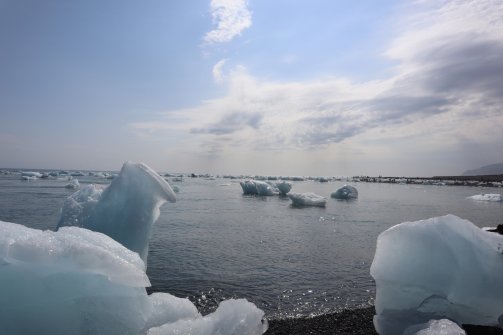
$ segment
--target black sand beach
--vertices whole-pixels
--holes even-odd
[[[377,334],[373,324],[373,317],[375,313],[374,307],[362,308],[364,309],[346,310],[338,313],[323,315],[311,318],[302,318],[279,320],[269,320],[269,328],[265,335],[306,335],[310,334],[331,335],[347,335],[351,334],[358,335],[368,335]],[[468,325],[464,325],[463,327],[467,335],[503,335],[503,329],[492,327],[488,327]]]

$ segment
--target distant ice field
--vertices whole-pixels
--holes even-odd
[[[238,180],[222,179],[184,178],[169,184],[180,188],[176,202],[163,205],[151,239],[147,273],[152,284],[151,290],[166,292],[193,300],[203,313],[213,311],[219,301],[230,298],[246,298],[265,311],[268,318],[321,314],[374,303],[375,285],[369,273],[370,265],[374,256],[377,236],[391,226],[406,221],[414,221],[450,213],[468,220],[481,227],[494,226],[503,223],[503,203],[475,201],[466,198],[476,194],[503,193],[503,189],[483,187],[349,183],[358,189],[358,200],[333,200],[329,195],[348,182],[335,182],[321,183],[313,181],[292,182],[292,192],[312,192],[327,198],[326,207],[293,208],[289,197],[271,196],[267,197],[243,195]],[[64,187],[69,183],[65,178],[21,181],[19,175],[0,175],[0,220],[21,223],[33,228],[56,229],[63,201],[75,191]],[[77,177],[81,185],[92,183],[107,183],[106,178]]]

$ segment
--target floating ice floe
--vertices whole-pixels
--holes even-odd
[[[439,320],[431,320],[428,322],[423,324],[411,326],[404,331],[403,335],[464,335],[467,333],[457,324],[447,319],[441,319]]]
[[[470,199],[478,201],[500,202],[502,202],[503,200],[503,196],[500,194],[480,194],[478,195],[474,195],[467,198]]]
[[[240,184],[245,195],[254,195],[271,196],[276,195],[279,193],[277,189],[271,185],[267,183],[262,181],[252,180],[247,180],[245,181],[241,181]]]
[[[22,174],[21,179],[21,180],[26,181],[35,180],[39,179],[35,176],[23,176]]]
[[[294,206],[303,207],[305,206],[324,207],[326,206],[326,199],[323,197],[314,193],[300,193],[290,192],[289,194],[288,192],[288,196],[292,201],[292,205]]]
[[[17,224],[0,221],[0,318],[0,334],[76,335],[91,334],[123,335],[170,334],[231,335],[239,334],[256,335],[263,334],[267,329],[263,311],[244,299],[224,301],[214,313],[203,317],[188,299],[178,298],[166,293],[156,293],[149,296],[144,288],[151,285],[145,271],[145,264],[140,255],[113,239],[129,241],[142,252],[147,244],[150,228],[157,217],[160,204],[167,200],[175,200],[173,192],[166,183],[144,164],[125,163],[120,174],[108,188],[89,185],[69,197],[65,204],[58,231],[40,231]],[[102,233],[68,225],[83,226],[107,231],[114,239]]]
[[[291,191],[292,185],[290,182],[285,181],[281,181],[276,183],[275,182],[275,186],[278,190],[280,195],[285,195],[289,192]]]
[[[23,171],[22,173],[21,171],[21,176],[26,177],[33,177],[38,178],[42,177],[42,174],[38,172],[28,171]]]
[[[168,183],[154,171],[143,163],[126,162],[118,175],[107,188],[103,189],[94,185],[88,185],[68,198],[64,204],[58,228],[66,226],[77,226],[106,234],[133,251],[137,252],[146,263],[148,251],[148,241],[150,237],[152,225],[158,219],[160,206],[167,201],[176,202],[175,194]]]
[[[77,179],[71,179],[69,183],[65,185],[65,188],[70,189],[78,189],[80,188],[80,184]]]
[[[340,199],[353,199],[358,198],[358,192],[356,188],[352,186],[348,185],[344,185],[344,186],[335,191],[336,192],[331,193],[331,198]]]
[[[503,236],[484,231],[468,221],[452,215],[420,221],[402,223],[387,230],[379,235],[374,259],[371,268],[371,273],[376,283],[376,298],[375,305],[377,314],[374,318],[374,324],[379,335],[402,334],[407,327],[434,319],[447,318],[461,324],[469,324],[495,326],[503,326]]]

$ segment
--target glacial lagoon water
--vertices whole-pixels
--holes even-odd
[[[292,208],[287,197],[260,197],[243,195],[238,180],[223,179],[185,178],[180,182],[169,182],[180,189],[176,204],[168,203],[163,206],[151,238],[147,272],[152,284],[151,291],[168,292],[181,297],[190,297],[203,312],[211,312],[221,300],[231,298],[246,298],[265,311],[268,318],[314,315],[373,304],[375,285],[369,273],[378,234],[396,224],[406,221],[414,221],[450,213],[469,220],[480,227],[503,224],[503,203],[474,201],[466,197],[484,193],[503,193],[503,189],[458,186],[409,185],[370,183],[351,183],[358,189],[359,199],[349,201],[341,201],[329,198],[330,194],[342,186],[344,182],[319,183],[314,181],[293,182],[293,192],[312,192],[327,197],[327,208]],[[21,182],[19,174],[0,175],[0,220],[20,223],[37,229],[55,229],[63,202],[73,191],[64,187],[69,181],[44,179]],[[78,178],[81,185],[92,183],[107,183],[107,180],[87,176]]]

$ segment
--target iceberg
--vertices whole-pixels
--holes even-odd
[[[264,313],[255,306],[243,299],[222,302],[216,312],[203,317],[188,299],[175,297],[167,293],[155,293],[149,296],[144,288],[151,285],[145,272],[143,262],[137,253],[130,250],[106,235],[77,227],[63,227],[56,232],[28,228],[18,224],[0,221],[0,334],[76,335],[89,334],[129,335],[162,334],[191,334],[183,329],[197,329],[202,334],[214,335],[229,334],[242,334],[259,335],[266,331],[268,325],[263,321]],[[183,333],[175,333],[176,329],[181,329]]]
[[[103,233],[111,237],[129,249],[138,253],[145,263],[148,255],[148,241],[150,237],[152,225],[158,219],[160,206],[167,201],[176,202],[175,194],[168,183],[154,171],[143,163],[125,162],[118,176],[104,189],[92,184],[85,187],[68,198],[64,203],[60,220],[58,224],[58,229],[67,226],[76,226]]]
[[[80,187],[80,185],[77,179],[71,179],[69,183],[65,185],[65,188],[70,189],[79,189]]]
[[[320,207],[325,207],[326,203],[326,199],[323,197],[314,193],[300,193],[290,192],[289,194],[288,192],[288,196],[292,201],[292,205],[298,207],[305,207],[309,206]]]
[[[289,182],[285,181],[280,181],[275,184],[275,186],[278,190],[280,195],[286,195],[291,190],[292,186],[293,185]]]
[[[482,230],[470,222],[453,215],[448,215],[425,220],[399,224],[381,233],[378,238],[376,251],[370,272],[376,283],[376,298],[375,305],[377,314],[374,318],[374,324],[379,334],[402,334],[404,329],[412,325],[423,323],[429,320],[446,318],[461,324],[469,324],[489,326],[502,326],[503,314],[503,236]]]
[[[478,195],[474,195],[467,198],[470,199],[478,201],[500,202],[502,202],[503,200],[503,196],[500,194],[480,194]]]
[[[356,188],[352,186],[348,185],[344,185],[344,186],[335,191],[336,192],[331,193],[331,198],[340,199],[353,199],[358,198],[358,192]]]
[[[245,181],[241,181],[240,184],[245,195],[255,195],[270,196],[277,195],[279,192],[276,188],[266,182],[254,180],[247,180]]]

